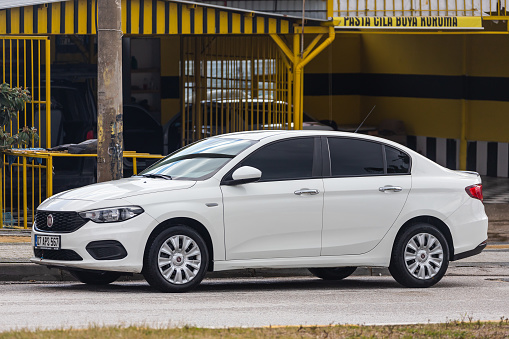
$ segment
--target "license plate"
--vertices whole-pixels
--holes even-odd
[[[35,235],[35,249],[55,250],[59,250],[60,248],[60,236]]]

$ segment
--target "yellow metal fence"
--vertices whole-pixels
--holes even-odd
[[[30,91],[31,99],[25,106],[24,110],[18,113],[17,118],[12,120],[5,130],[12,135],[15,134],[24,126],[36,127],[40,137],[38,141],[32,140],[32,147],[51,147],[51,106],[48,101],[51,96],[50,75],[50,41],[48,37],[38,37],[0,36],[0,55],[1,61],[0,72],[0,80],[4,83],[8,83],[12,87],[23,87]],[[26,159],[14,158],[2,155],[4,165],[1,170],[0,184],[2,188],[0,195],[0,227],[2,227],[5,221],[9,224],[14,224],[13,217],[23,205],[22,199],[26,198],[26,188],[22,184],[22,169],[30,169],[33,190],[35,191],[31,196],[30,204],[33,210],[43,199],[43,185],[42,181],[44,165]],[[27,147],[27,145],[21,145],[18,147]]]
[[[26,229],[31,226],[35,217],[35,212],[38,205],[46,198],[53,195],[53,161],[55,157],[97,157],[97,154],[72,154],[61,152],[51,152],[36,150],[13,149],[8,152],[7,158],[12,157],[17,158],[15,162],[11,164],[7,161],[0,172],[0,189],[3,193],[3,198],[0,203],[2,213],[0,213],[0,229],[5,225],[14,228],[22,228]],[[132,159],[134,176],[138,173],[138,159],[159,159],[164,156],[158,155],[125,151],[122,157]],[[13,165],[20,179],[17,189],[17,196],[16,191],[12,186],[6,188],[6,174],[13,171]],[[16,200],[13,196],[17,198],[19,204],[15,204]],[[45,185],[43,179],[45,177]]]
[[[265,129],[293,129],[291,97],[291,73],[290,66],[270,36],[183,36],[181,42],[181,86],[183,90],[182,111],[182,146],[205,137],[232,132]]]

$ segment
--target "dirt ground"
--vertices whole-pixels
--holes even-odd
[[[31,240],[31,238],[26,236],[1,236],[0,239],[0,243],[29,243]]]

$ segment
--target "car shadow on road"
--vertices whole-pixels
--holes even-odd
[[[404,291],[421,290],[419,289],[412,289],[403,287],[389,277],[375,277],[363,278],[351,277],[347,279],[339,281],[327,281],[316,278],[306,278],[297,277],[293,278],[245,278],[223,279],[206,279],[192,291],[187,293],[234,292],[284,291],[315,291],[319,290],[328,291],[335,290],[339,291],[366,290],[400,290]],[[161,293],[142,280],[137,281],[123,282],[116,282],[109,285],[97,286],[75,283],[60,283],[57,285],[46,285],[43,287],[54,290],[79,291],[91,292],[89,291],[120,293]],[[444,279],[431,289],[455,288],[463,286],[462,284]]]

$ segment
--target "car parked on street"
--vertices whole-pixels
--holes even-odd
[[[480,253],[486,245],[488,221],[482,201],[482,184],[478,173],[448,170],[398,143],[376,137],[335,131],[279,131],[274,130],[232,133],[200,140],[162,159],[134,177],[92,185],[57,194],[39,205],[32,233],[33,263],[67,269],[82,282],[90,284],[108,284],[123,274],[142,273],[150,285],[163,292],[186,292],[200,283],[206,272],[247,268],[307,268],[319,278],[334,280],[346,278],[359,266],[387,267],[398,282],[407,287],[430,287],[442,279],[450,262]]]

